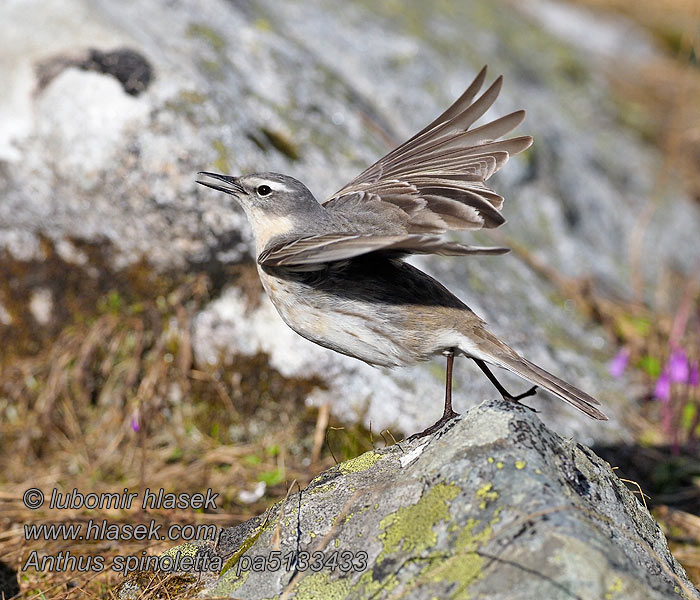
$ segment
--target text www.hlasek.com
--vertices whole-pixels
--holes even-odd
[[[62,523],[28,524],[24,526],[26,540],[107,540],[116,541],[175,540],[209,540],[216,541],[219,531],[216,525],[198,524],[171,524],[166,528],[153,520],[146,524],[121,524],[90,520],[87,524],[77,523]],[[140,570],[157,569],[166,572],[179,570],[194,571],[220,570],[223,565],[221,557],[204,555],[192,557],[178,552],[174,555],[149,556],[143,550],[140,555],[118,555],[112,557],[111,570],[126,575]],[[40,571],[60,571],[101,572],[106,568],[105,557],[98,555],[76,555],[67,550],[52,555],[42,556],[35,549],[30,554],[23,566],[22,571],[32,568]]]
[[[81,523],[58,523],[24,524],[25,540],[97,540],[124,541],[181,540],[185,541],[198,540],[216,540],[218,530],[216,525],[206,524],[197,525],[173,523],[165,529],[162,524],[152,520],[146,524],[123,524],[111,523],[106,520],[96,521],[90,520],[87,524]]]

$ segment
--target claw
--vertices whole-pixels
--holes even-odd
[[[537,394],[536,393],[538,388],[539,387],[535,385],[527,391],[516,396],[503,396],[507,399],[517,402],[523,398]]]

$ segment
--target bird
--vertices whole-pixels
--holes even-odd
[[[449,256],[500,255],[510,251],[504,247],[474,246],[444,239],[447,232],[496,228],[506,222],[501,212],[505,200],[485,183],[510,157],[527,149],[534,141],[529,135],[502,139],[525,119],[525,110],[519,110],[476,127],[472,126],[494,104],[504,80],[501,75],[480,94],[488,71],[484,66],[465,91],[449,108],[415,135],[385,155],[325,201],[320,203],[303,183],[287,175],[264,171],[237,177],[200,170],[197,183],[229,195],[242,207],[253,231],[258,274],[267,295],[285,323],[298,334],[319,345],[378,367],[406,367],[441,355],[446,357],[445,398],[442,418],[415,436],[431,435],[459,415],[452,408],[452,375],[455,355],[468,357],[479,367],[505,399],[517,402],[536,393],[539,386],[592,418],[607,421],[596,399],[526,359],[488,330],[487,325],[467,305],[433,277],[405,261],[409,255],[430,254]],[[507,392],[488,366],[502,367],[535,385],[517,396]]]

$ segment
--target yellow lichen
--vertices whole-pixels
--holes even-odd
[[[623,586],[623,582],[620,577],[616,577],[613,581],[608,587],[605,593],[605,600],[613,600],[616,596],[622,592]]]
[[[374,597],[381,591],[387,593],[393,590],[399,582],[393,573],[387,574],[382,580],[373,580],[373,571],[367,570],[356,583],[352,584],[349,577],[340,578],[332,580],[329,574],[323,572],[311,574],[302,578],[296,587],[294,596],[295,600],[306,600],[320,598],[331,600],[353,597],[369,598]]]
[[[488,503],[498,498],[498,494],[496,491],[492,491],[493,483],[485,483],[476,493],[476,497],[480,499],[481,501],[479,505],[480,509],[485,509]]]
[[[346,579],[331,580],[329,574],[321,572],[303,578],[296,587],[295,600],[310,600],[318,598],[322,598],[330,600],[340,600],[347,597],[350,590],[350,581]]]
[[[232,595],[234,591],[244,584],[248,577],[250,571],[246,570],[242,572],[240,576],[236,574],[236,570],[231,570],[220,579],[210,594],[214,597],[228,597]]]
[[[255,543],[270,522],[267,518],[263,523],[258,526],[254,531],[243,543],[233,555],[229,559],[221,570],[220,575],[226,574],[237,562],[244,553]]]
[[[442,483],[435,486],[423,494],[420,500],[414,505],[401,508],[380,521],[380,528],[382,532],[379,537],[384,549],[377,562],[381,562],[385,554],[400,550],[411,553],[417,553],[435,545],[437,538],[433,528],[439,521],[447,521],[449,517],[449,502],[456,497],[460,489],[456,486]]]
[[[307,490],[305,493],[308,497],[308,495],[322,494],[327,492],[331,492],[337,488],[338,484],[336,481],[332,481],[326,484],[317,486]]]
[[[193,544],[189,543],[185,543],[169,549],[163,553],[163,556],[170,556],[175,557],[179,551],[181,556],[189,556],[194,557],[198,551],[198,547]]]
[[[382,455],[376,452],[371,451],[363,454],[353,459],[344,462],[338,465],[339,470],[344,474],[354,473],[364,471],[374,466],[382,457]]]
[[[468,587],[477,580],[481,578],[484,559],[476,551],[490,540],[493,534],[492,526],[499,521],[498,509],[489,524],[479,531],[475,532],[481,521],[469,519],[466,525],[461,531],[453,545],[454,551],[453,555],[443,560],[430,561],[427,567],[415,581],[415,585],[419,585],[423,582],[439,583],[446,582],[457,584],[450,594],[450,598],[469,598]]]

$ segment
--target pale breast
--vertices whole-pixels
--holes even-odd
[[[377,305],[355,301],[345,303],[337,297],[295,281],[275,277],[258,267],[260,277],[268,296],[287,325],[300,335],[322,346],[378,366],[405,366],[430,357],[421,355],[420,348],[411,337],[411,332],[403,328],[400,315],[377,310]]]

